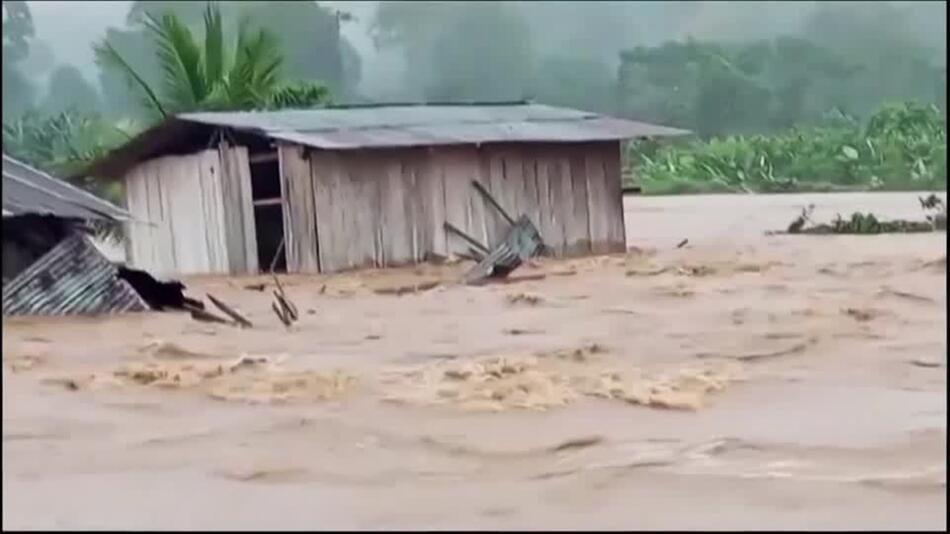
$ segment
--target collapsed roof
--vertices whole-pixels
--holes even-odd
[[[59,315],[113,313],[148,310],[148,306],[130,285],[118,279],[116,266],[106,259],[81,230],[86,222],[130,220],[131,216],[123,209],[4,154],[2,203],[3,213],[3,288],[2,315]]]

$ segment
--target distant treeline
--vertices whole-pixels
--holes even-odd
[[[665,194],[735,192],[771,193],[809,191],[815,192],[869,190],[947,190],[947,146],[946,121],[936,106],[901,103],[882,106],[864,125],[843,117],[822,126],[798,127],[769,134],[731,135],[704,140],[696,139],[659,143],[647,140],[630,144],[627,153],[627,179],[641,186],[645,194]]]
[[[360,21],[380,52],[394,54],[403,62],[402,93],[410,99],[437,101],[513,100],[522,98],[642,119],[690,129],[702,135],[779,131],[794,125],[819,123],[829,115],[842,114],[865,120],[883,102],[912,100],[945,108],[946,82],[945,24],[941,37],[917,29],[920,19],[946,12],[919,2],[825,2],[801,5],[810,12],[792,33],[767,39],[742,38],[739,30],[730,40],[685,39],[615,52],[604,52],[627,41],[584,25],[586,19],[613,32],[635,27],[643,31],[651,18],[673,28],[707,15],[702,9],[765,9],[745,2],[731,7],[720,4],[592,3],[430,2],[378,2],[371,21]],[[352,16],[315,1],[218,2],[227,27],[234,28],[242,16],[279,37],[286,59],[286,75],[291,79],[320,81],[329,87],[338,102],[360,100],[361,57],[341,32],[341,26],[357,23]],[[3,113],[9,119],[34,108],[53,113],[72,108],[128,118],[140,112],[139,98],[117,72],[100,66],[95,84],[69,64],[53,68],[45,92],[26,73],[41,70],[43,42],[36,40],[27,3],[4,0]],[[145,14],[173,13],[193,29],[201,26],[205,2],[132,1],[124,28],[109,28],[101,40],[112,44],[152,84],[160,83],[164,74],[145,26]],[[555,15],[571,21],[569,37],[555,44],[543,21]]]
[[[713,188],[793,189],[810,180],[867,187],[902,187],[902,183],[945,187],[945,113],[946,95],[945,4],[917,2],[833,2],[801,3],[807,14],[792,28],[773,24],[777,37],[743,30],[739,13],[721,20],[740,21],[696,39],[656,40],[656,46],[629,47],[623,28],[650,29],[651,21],[687,32],[708,29],[708,10],[769,9],[767,4],[624,2],[384,2],[376,4],[370,21],[363,21],[379,53],[398,60],[402,74],[398,93],[406,100],[463,102],[524,99],[618,115],[692,130],[700,139],[662,149],[639,145],[632,158],[644,166],[643,179],[670,191],[703,183]],[[46,168],[63,168],[107,149],[154,120],[122,70],[99,64],[94,83],[72,65],[56,65],[43,41],[36,39],[28,3],[3,1],[3,79],[4,149],[18,151]],[[227,38],[232,40],[241,19],[276,36],[283,57],[282,76],[288,80],[320,82],[336,102],[366,101],[361,94],[362,59],[340,29],[358,21],[352,16],[316,1],[218,2]],[[153,87],[166,89],[180,82],[148,29],[148,16],[172,13],[199,36],[207,9],[204,2],[134,1],[122,28],[109,28],[95,46],[110,45]],[[897,137],[869,133],[871,125],[883,121],[881,112],[895,120],[928,126]],[[50,80],[45,92],[33,78],[46,67]],[[550,24],[555,13],[565,25]],[[923,20],[932,30],[920,31]]]

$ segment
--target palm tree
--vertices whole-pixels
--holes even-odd
[[[93,46],[97,61],[106,68],[113,68],[124,74],[132,85],[142,92],[146,106],[163,117],[180,112],[203,110],[275,109],[293,107],[312,107],[329,103],[329,90],[322,84],[311,82],[285,83],[281,75],[282,55],[275,37],[264,29],[251,34],[246,18],[240,22],[234,51],[226,50],[221,14],[217,6],[209,2],[204,15],[204,40],[203,47],[184,23],[172,13],[166,13],[159,19],[146,13],[144,24],[155,40],[163,76],[160,90],[154,89],[122,56],[107,40]]]

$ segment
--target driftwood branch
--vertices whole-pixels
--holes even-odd
[[[236,322],[236,323],[245,328],[250,328],[254,325],[247,319],[235,310],[209,293],[208,292],[207,296],[212,303],[223,312]]]
[[[289,327],[299,316],[295,305],[287,297],[275,271],[277,260],[285,248],[286,236],[283,236],[269,267],[270,273],[274,280],[277,290],[273,292],[275,297],[276,302],[272,303],[272,309],[284,325]]]
[[[228,320],[214,314],[198,307],[189,304],[185,304],[184,308],[189,311],[193,319],[204,322],[210,322],[224,324],[229,324]]]
[[[292,322],[278,306],[277,302],[272,302],[272,309],[280,320],[286,327],[291,327]]]
[[[292,321],[296,321],[299,317],[296,308],[284,295],[280,294],[276,291],[274,291],[275,300],[284,315]]]
[[[283,236],[275,253],[271,261],[269,268],[269,272],[272,274],[274,273],[277,261],[285,246],[286,237]]]

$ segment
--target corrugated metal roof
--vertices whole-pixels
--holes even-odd
[[[501,122],[572,121],[599,117],[595,113],[536,104],[509,104],[505,105],[404,105],[264,111],[218,112],[186,113],[177,115],[180,119],[209,124],[265,131],[324,131],[422,126],[495,123]]]
[[[588,112],[536,104],[513,105],[451,105],[364,107],[341,109],[286,110],[263,112],[220,112],[179,114],[177,119],[211,125],[251,131],[269,137],[325,149],[349,149],[394,146],[414,146],[503,142],[575,142],[609,140],[643,137],[685,135],[688,131],[628,120],[611,118]]]
[[[181,153],[206,148],[215,128],[222,127],[323,149],[346,149],[514,142],[574,142],[615,140],[648,137],[688,135],[688,131],[629,120],[608,117],[589,112],[529,103],[489,104],[419,104],[377,105],[298,110],[184,113],[164,120],[88,166],[78,175],[119,178],[140,162],[171,153]]]
[[[76,233],[65,239],[3,287],[2,302],[2,315],[61,315],[118,313],[148,310],[148,307],[140,297],[125,281],[118,279],[116,266],[108,261],[85,236]]]
[[[48,214],[67,218],[121,220],[129,219],[130,215],[121,208],[92,194],[3,154],[2,172],[3,176],[2,204],[4,216],[28,214]]]
[[[572,142],[605,141],[637,137],[676,135],[670,133],[671,129],[659,126],[607,118],[593,118],[575,121],[513,122],[426,125],[391,128],[386,127],[344,130],[316,131],[266,132],[272,138],[325,149],[346,149],[433,145],[476,144],[495,142]]]

